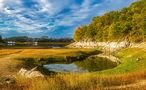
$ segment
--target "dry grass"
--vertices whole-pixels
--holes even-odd
[[[101,72],[103,74],[96,73],[78,74],[60,74],[49,76],[46,79],[42,78],[22,80],[22,78],[19,78],[17,81],[17,85],[24,86],[22,87],[26,90],[66,90],[105,90],[103,89],[110,90],[145,90],[146,88],[146,83],[144,85],[142,85],[141,80],[145,80],[145,83],[146,81],[146,73],[145,69],[144,64],[146,61],[145,51],[141,50],[143,49],[136,48],[134,49],[127,49],[120,52],[118,56],[120,56],[121,57],[123,61],[121,65],[119,67],[105,71]],[[137,61],[137,58],[141,56],[142,57],[144,57],[139,61]],[[132,50],[136,50],[137,52],[133,53],[134,51]],[[115,74],[118,72],[120,72],[119,74]],[[27,84],[27,82],[30,82],[30,84]],[[129,56],[130,54],[130,58]],[[129,68],[129,72],[128,70]],[[110,73],[111,72],[113,73]],[[40,84],[41,83],[43,84]]]
[[[69,55],[73,56],[81,53],[81,52],[89,54],[87,53],[89,53],[95,49],[0,49],[0,57],[3,56],[9,55],[12,54],[17,54],[17,57],[23,57],[21,58],[26,57],[24,58],[31,57],[38,58],[42,57],[57,56],[71,56]]]
[[[7,56],[5,55],[15,54],[21,52],[23,50],[17,49],[0,49],[0,57]]]
[[[18,57],[26,57],[24,58],[31,57],[38,58],[42,57],[45,58],[43,57],[56,56],[70,56],[71,54],[71,56],[79,54],[81,52],[89,53],[90,52],[94,50],[95,49],[24,49],[21,53],[20,52]]]
[[[134,90],[132,89],[133,87],[131,86],[135,86],[134,88],[137,88],[137,90],[144,90],[145,85],[142,86],[142,85],[138,83],[136,86],[133,84],[140,81],[141,80],[146,79],[146,72],[142,71],[141,72],[137,72],[129,74],[118,75],[110,76],[101,76],[90,73],[84,74],[71,74],[73,73],[67,74],[60,74],[49,76],[45,78],[38,78],[30,79],[20,78],[22,77],[17,78],[17,82],[16,86],[18,86],[24,89],[25,90],[102,90],[106,89],[111,90],[107,88],[115,88],[114,90],[119,90],[117,89],[116,88],[117,86],[121,87],[121,89],[120,90]],[[121,85],[122,86],[124,86],[129,85],[130,83],[131,87],[125,87],[122,89]]]
[[[84,55],[87,55],[95,51],[95,49],[1,49],[0,52],[0,61],[2,57],[10,57],[10,59],[23,60],[27,60],[29,59],[34,60],[36,61],[41,59],[46,60],[50,59],[50,58],[52,59],[53,57],[54,62],[56,58],[58,60],[56,61],[66,60],[66,57],[76,57]]]
[[[146,89],[146,85],[141,85],[141,80],[146,80],[146,76],[145,65],[146,60],[145,51],[144,51],[140,49],[127,49],[128,50],[121,51],[118,56],[123,60],[122,64],[118,67],[114,69],[111,69],[107,71],[103,71],[102,74],[96,73],[76,74],[71,73],[69,74],[62,74],[62,73],[55,75],[48,76],[45,78],[33,78],[29,79],[23,78],[18,76],[16,79],[16,83],[12,85],[8,86],[1,86],[0,88],[4,88],[4,90],[10,87],[22,90],[105,90],[144,90]],[[20,52],[19,52],[17,57],[36,57],[36,58],[52,56],[58,56],[75,55],[82,51],[88,53],[92,50],[90,49],[46,49],[24,49]],[[140,55],[143,58],[139,61],[137,61],[137,57],[138,59]],[[136,53],[132,53],[136,50],[138,52]],[[131,85],[130,87],[126,87],[126,85]],[[116,74],[116,72],[121,72],[118,74]],[[125,86],[124,88],[121,86]],[[137,83],[136,85],[134,84]],[[119,87],[118,89],[116,88]]]

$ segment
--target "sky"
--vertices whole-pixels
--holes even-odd
[[[26,36],[35,37],[46,36],[54,38],[61,38],[72,37],[74,32],[77,27],[86,24],[90,23],[90,22],[94,16],[98,16],[102,15],[107,12],[114,10],[120,10],[121,8],[129,6],[131,3],[135,1],[136,0],[0,0],[0,33],[3,37],[20,36]]]

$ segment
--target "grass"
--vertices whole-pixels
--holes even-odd
[[[94,49],[90,50],[92,49],[27,49],[25,50],[24,48],[23,52],[20,53],[20,57],[24,57],[22,56],[27,57],[34,57],[38,58],[40,57],[55,56],[66,56],[79,54],[81,52],[89,53]]]
[[[42,65],[43,64],[57,62],[71,62],[80,60],[84,60],[87,57],[91,55],[100,53],[99,51],[92,49],[25,49],[22,51],[15,57],[13,58],[27,62],[31,62]]]
[[[44,69],[43,70],[42,65],[55,62],[71,62],[77,60],[82,60],[87,57],[93,54],[98,53],[100,52],[93,49],[1,49],[0,52],[1,52],[0,55],[0,61],[11,62],[9,61],[13,62],[11,61],[15,62],[18,61],[22,62],[20,63],[15,67],[19,69],[22,67],[29,69],[34,67],[38,66],[39,70],[41,70],[43,74],[48,74],[50,73],[46,73],[49,71]],[[1,64],[5,66],[6,67],[10,67],[5,65],[9,65],[7,64]],[[7,60],[7,59],[11,59],[12,60]],[[9,71],[7,70],[2,70],[5,71]],[[6,60],[1,60],[4,59]]]
[[[100,72],[91,73],[83,74],[59,74],[47,77],[47,79],[45,80],[40,80],[41,84],[43,82],[46,82],[45,85],[36,87],[30,86],[31,87],[27,86],[32,89],[35,90],[38,88],[45,90],[44,87],[48,88],[52,90],[65,90],[63,89],[70,90],[101,90],[106,87],[121,86],[122,86],[135,83],[141,80],[146,79],[146,51],[140,48],[128,48],[118,52],[116,55],[118,57],[122,60],[122,63],[118,66],[112,69],[106,70],[104,70]],[[137,87],[127,87],[126,90],[131,90],[132,88],[136,88],[142,90],[146,89],[146,87],[144,86],[137,85]],[[34,82],[32,79],[32,85],[34,85],[35,80]],[[17,83],[21,84],[22,82],[20,78],[20,82]],[[24,86],[25,84],[25,82],[23,82]],[[40,84],[36,84],[39,85],[41,85]],[[37,83],[39,83],[38,81]]]
[[[23,50],[17,49],[0,49],[0,57],[7,56],[5,55],[15,54],[21,52]]]
[[[63,56],[61,57],[68,56],[75,56],[81,54],[89,54],[93,52],[94,51],[96,50],[93,49],[0,49],[0,56],[4,56],[12,54],[17,54],[17,57],[15,58],[46,58],[52,56],[56,57],[57,56]]]
[[[133,72],[146,70],[146,50],[145,50],[141,48],[126,48],[128,49],[124,49],[120,51],[116,54],[117,58],[118,56],[122,62],[120,65],[112,69],[99,72],[97,73],[102,74],[112,74],[110,75],[116,74],[120,74],[129,73]]]
[[[18,76],[16,82],[13,86],[14,89],[14,87],[16,88],[26,90],[104,90],[105,88],[109,88],[115,86],[121,86],[131,84],[137,83],[139,79],[140,80],[145,79],[146,75],[146,72],[144,71],[135,72],[130,74],[121,75],[107,76],[100,76],[93,74],[89,73],[83,74],[72,74],[74,73],[66,74],[60,74],[48,76],[45,78],[33,78],[29,79],[23,78]],[[139,85],[137,85],[135,90],[145,90],[146,88]],[[132,87],[127,87],[130,89],[119,89],[122,90],[133,90]],[[113,90],[118,90],[116,89],[111,89]],[[109,90],[111,90],[110,89],[106,89]]]
[[[74,62],[77,66],[85,70],[89,70],[87,71],[92,72],[100,71],[113,68],[117,66],[117,63],[110,60],[106,58],[103,58],[95,56],[91,56],[86,59],[82,61],[78,61]]]
[[[54,75],[46,76],[46,78],[33,78],[29,79],[23,78],[18,76],[16,82],[16,83],[9,87],[21,89],[26,90],[103,90],[104,88],[108,88],[116,86],[122,86],[130,84],[133,84],[142,80],[146,80],[146,50],[145,50],[141,48],[126,48],[128,49],[124,49],[116,53],[115,55],[121,59],[122,63],[118,66],[112,69],[105,70],[97,72],[80,74],[73,74],[75,73],[65,74],[59,73]],[[23,55],[26,57],[31,57],[36,58],[52,56],[60,56],[65,57],[63,56],[77,55],[81,52],[87,53],[89,54],[93,50],[89,49],[78,49],[80,50],[74,49],[69,49],[71,50],[65,49],[56,49],[58,50],[53,49],[47,50],[40,49],[34,50],[36,49],[26,50],[28,49],[21,51],[18,56],[19,57],[23,57]],[[132,89],[139,90],[145,90],[146,88],[146,86],[142,86],[138,84],[137,85],[137,86],[126,87],[124,90],[134,90]],[[3,86],[1,86],[1,88],[6,88]],[[119,90],[123,90],[122,88]],[[118,90],[116,89],[115,89],[113,90]]]

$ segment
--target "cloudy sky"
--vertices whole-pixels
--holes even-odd
[[[53,37],[72,37],[74,31],[76,27],[81,26],[79,25],[87,24],[91,21],[94,16],[101,15],[112,10],[118,10],[131,4],[134,0],[0,0],[0,34],[1,34],[5,37],[7,37],[19,35],[26,35],[34,37],[48,35],[46,36]]]

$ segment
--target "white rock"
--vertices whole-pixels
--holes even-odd
[[[38,71],[36,71],[36,69],[37,67],[34,68],[30,70],[27,70],[23,68],[21,69],[20,70],[17,74],[23,77],[28,78],[40,77],[44,77],[44,75]]]
[[[122,48],[124,48],[131,45],[130,44],[130,43],[126,41],[118,42],[85,42],[81,41],[79,42],[75,42],[69,45],[69,47],[76,48],[90,48],[103,47],[101,48],[106,49],[114,51],[118,50]]]

